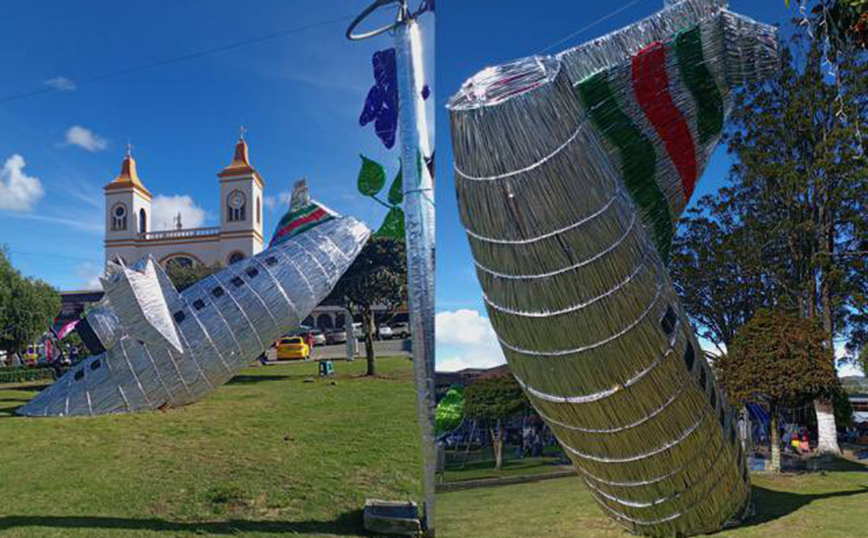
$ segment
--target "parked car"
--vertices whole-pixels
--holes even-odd
[[[411,335],[409,323],[396,323],[391,326],[392,333],[394,338],[405,339],[410,337]]]
[[[381,325],[377,330],[377,338],[380,340],[388,340],[392,339],[393,335],[392,329],[386,325]]]
[[[337,344],[346,343],[347,339],[347,334],[346,330],[342,328],[328,330],[325,334],[326,343],[330,345]]]
[[[299,336],[281,338],[276,347],[276,360],[305,360],[309,358],[311,349],[305,342],[303,338]]]

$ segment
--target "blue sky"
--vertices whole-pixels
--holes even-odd
[[[313,195],[339,212],[355,215],[378,228],[386,210],[358,194],[355,186],[360,152],[386,165],[390,178],[397,169],[398,149],[385,150],[371,126],[359,127],[358,118],[373,79],[372,52],[392,46],[390,36],[350,43],[344,36],[348,20],[205,56],[90,83],[86,79],[292,29],[358,14],[370,1],[262,0],[241,3],[221,0],[127,2],[55,0],[4,4],[4,30],[0,35],[0,59],[6,74],[0,81],[0,245],[8,245],[13,262],[25,275],[39,277],[62,289],[80,289],[93,280],[103,265],[103,186],[117,175],[128,139],[132,142],[139,175],[154,197],[166,196],[166,207],[185,211],[184,224],[216,225],[219,206],[217,173],[230,162],[241,123],[246,126],[251,160],[266,182],[266,196],[278,200],[300,177],[308,177]],[[433,15],[423,17],[426,69],[433,75]],[[278,203],[265,211],[266,241],[284,208]],[[9,101],[5,97],[52,87],[60,90]],[[436,93],[428,99],[432,113]]]
[[[437,66],[438,98],[436,115],[437,131],[437,311],[437,369],[453,370],[471,366],[488,367],[502,362],[503,358],[487,319],[467,240],[459,221],[453,179],[453,170],[448,118],[445,104],[465,80],[486,67],[542,52],[556,53],[632,23],[657,11],[663,6],[663,0],[643,0],[633,3],[623,0],[615,2],[569,2],[561,0],[538,0],[531,2],[476,0],[469,2],[446,0],[438,4]],[[793,12],[786,8],[783,0],[731,0],[731,10],[770,24],[780,23],[784,34],[790,32]],[[705,194],[716,192],[723,185],[731,163],[725,147],[720,146],[697,186],[692,199],[694,203]],[[624,10],[549,50],[549,47],[575,32],[628,5]]]

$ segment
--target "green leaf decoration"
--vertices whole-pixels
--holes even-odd
[[[386,181],[386,176],[384,167],[378,163],[361,155],[362,165],[358,177],[358,189],[360,193],[366,196],[373,196],[380,192],[384,186]]]
[[[388,200],[391,205],[400,205],[403,201],[403,179],[402,168],[400,168],[390,188],[388,195]]]
[[[440,436],[456,429],[460,426],[464,419],[465,411],[465,404],[463,390],[462,386],[456,385],[451,386],[446,395],[438,404],[435,411],[435,436]]]
[[[377,236],[391,238],[399,240],[403,240],[405,236],[404,219],[404,213],[402,209],[398,207],[393,207],[386,216],[383,223],[380,228],[376,233]]]

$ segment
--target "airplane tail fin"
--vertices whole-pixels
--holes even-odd
[[[289,210],[280,220],[270,243],[269,248],[307,231],[323,223],[340,216],[322,204],[310,198],[309,190],[305,179],[295,182]]]

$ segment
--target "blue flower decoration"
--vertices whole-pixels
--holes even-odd
[[[394,146],[396,135],[398,116],[398,99],[395,49],[392,48],[375,52],[373,56],[373,63],[375,84],[368,93],[363,111],[359,119],[360,126],[364,126],[373,121],[375,122],[375,132],[389,150]]]

